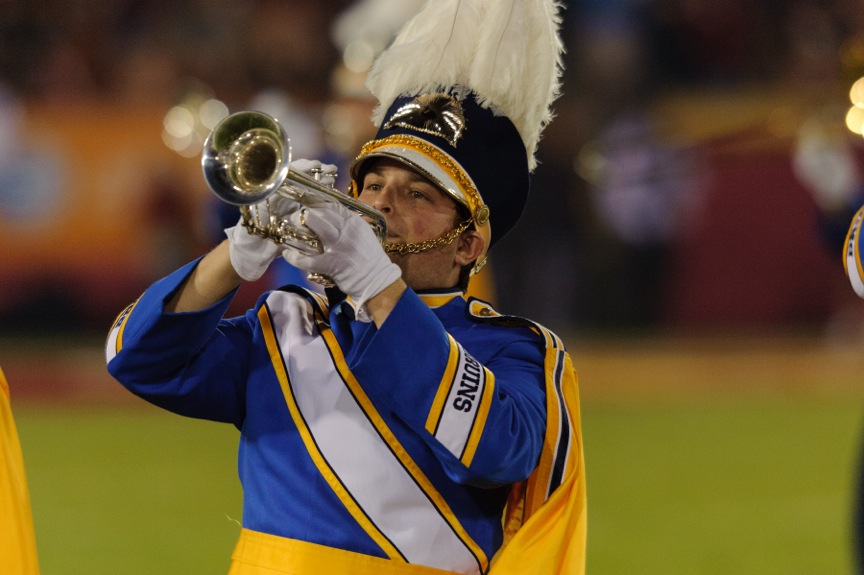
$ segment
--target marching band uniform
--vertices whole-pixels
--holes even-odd
[[[161,307],[188,275],[194,262],[152,286],[116,324],[109,339],[109,371],[133,392],[159,406],[182,415],[232,423],[241,430],[239,470],[244,490],[244,542],[237,553],[256,553],[281,538],[315,543],[312,566],[320,572],[322,559],[340,564],[360,559],[344,553],[324,553],[320,547],[432,567],[443,572],[483,573],[503,538],[501,516],[512,485],[527,478],[538,462],[544,441],[547,380],[553,391],[554,420],[569,423],[578,413],[567,414],[565,402],[558,400],[565,366],[561,341],[540,326],[515,318],[501,318],[479,300],[466,301],[459,293],[415,294],[409,290],[379,331],[370,323],[356,321],[349,302],[330,303],[320,295],[295,288],[275,291],[263,296],[256,307],[241,318],[221,319],[231,299],[200,313],[164,314]],[[559,469],[552,483],[561,483],[564,466],[578,467],[578,445],[550,454],[550,469]],[[578,443],[578,431],[565,425],[550,441]],[[398,573],[434,573],[439,571],[413,570],[406,563]],[[294,547],[291,561],[306,562],[305,555]],[[555,459],[570,454],[570,462]]]
[[[358,227],[371,238],[369,227],[354,215],[340,221],[336,208],[310,206],[307,215],[329,225],[322,255],[306,256],[289,249],[282,256],[302,269],[332,276],[339,288],[323,295],[291,286],[265,293],[243,317],[223,318],[233,294],[200,311],[169,313],[165,309],[199,264],[195,261],[154,284],[114,323],[106,347],[109,372],[132,392],[161,407],[183,415],[230,423],[240,429],[239,470],[244,492],[243,528],[232,559],[231,575],[344,573],[353,575],[408,574],[583,575],[586,524],[584,471],[576,378],[570,358],[558,336],[528,320],[498,314],[485,302],[466,298],[459,286],[428,293],[404,290],[384,322],[371,323],[363,303],[399,278],[399,269],[379,248],[343,242],[339,226]],[[561,49],[555,3],[549,0],[432,0],[403,30],[370,73],[370,88],[380,102],[377,137],[364,146],[352,167],[352,194],[359,195],[366,170],[381,158],[403,164],[464,208],[485,249],[495,244],[518,221],[526,202],[536,146],[558,88]],[[231,263],[241,277],[253,279],[270,260],[252,249],[249,278],[232,252]],[[345,253],[370,255],[371,274],[355,270]],[[227,231],[231,248],[252,241],[239,225]],[[364,280],[334,276],[346,264]],[[476,272],[485,260],[485,250],[473,265]],[[441,54],[431,49],[450,37]]]

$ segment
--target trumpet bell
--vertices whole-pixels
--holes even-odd
[[[233,205],[243,206],[258,203],[276,191],[287,177],[291,160],[290,140],[281,124],[274,118],[262,113],[250,111],[232,114],[221,121],[207,137],[202,154],[202,167],[206,181],[211,190],[222,200]]]

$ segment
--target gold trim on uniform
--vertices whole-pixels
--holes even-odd
[[[452,572],[425,566],[400,562],[264,533],[243,528],[232,555],[232,563],[228,575],[318,575],[322,573],[342,573],[354,575],[453,575]]]
[[[347,489],[321,453],[301,413],[294,396],[287,370],[266,304],[259,309],[258,316],[268,352],[290,414],[312,461],[346,509],[370,537],[390,558],[404,563],[404,559],[399,551],[375,525],[350,494]]]
[[[483,369],[486,373],[486,379],[479,405],[475,414],[475,421],[466,443],[461,461],[466,467],[470,467],[477,450],[481,438],[486,426],[494,395],[494,391],[496,387],[494,374],[484,367]]]
[[[123,344],[123,337],[127,323],[132,311],[139,301],[137,300],[126,307],[117,317],[112,325],[106,340],[106,358],[109,362],[122,350]]]
[[[443,519],[449,524],[453,531],[478,562],[482,570],[486,570],[489,560],[482,549],[471,537],[450,507],[448,503],[397,439],[348,367],[341,348],[333,332],[320,317],[317,321],[319,331],[329,349],[336,368],[343,380],[354,396],[358,404],[396,457],[436,508]]]
[[[417,294],[424,303],[431,308],[435,308],[443,306],[450,302],[454,298],[459,297],[464,298],[465,296],[464,292],[460,291],[453,291],[455,292],[443,293],[419,293]]]
[[[428,415],[425,427],[430,434],[435,435],[449,394],[454,382],[457,369],[459,362],[459,348],[451,334],[446,334],[450,343],[450,350],[447,365],[443,375]]]

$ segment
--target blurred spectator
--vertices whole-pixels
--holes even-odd
[[[689,162],[651,133],[657,107],[672,96],[713,97],[728,103],[746,89],[785,90],[785,97],[811,105],[842,72],[837,64],[863,52],[864,13],[858,0],[734,0],[723,4],[681,0],[564,1],[566,57],[564,95],[554,104],[560,120],[547,132],[528,216],[543,221],[550,237],[513,239],[498,246],[495,262],[503,304],[554,326],[585,322],[603,325],[633,316],[608,302],[617,273],[644,265],[639,278],[662,277],[659,239],[634,241],[609,219],[609,210],[624,213],[611,199],[640,190],[643,200],[658,182],[638,183],[634,179],[657,172],[670,176],[669,162]],[[364,53],[377,51],[423,0],[254,0],[242,3],[220,0],[177,2],[165,0],[98,0],[84,4],[57,0],[5,0],[0,21],[0,80],[29,104],[45,102],[67,106],[100,102],[154,109],[171,106],[193,78],[206,85],[233,110],[249,107],[261,93],[290,95],[290,105],[304,120],[291,119],[296,157],[318,153],[321,160],[343,166],[350,160],[338,142],[368,140],[370,104],[357,65]],[[626,126],[642,139],[611,155],[618,179],[608,196],[581,179],[573,168],[581,151],[600,141],[608,152],[614,134]],[[655,233],[680,216],[661,210],[663,215],[641,221]],[[58,189],[35,180],[27,184],[32,199]],[[672,207],[675,191],[651,192],[651,204],[662,200]],[[702,120],[685,127],[699,133],[690,143],[700,145]],[[59,180],[60,174],[42,171],[43,179]],[[344,167],[336,187],[347,187]],[[12,171],[0,175],[7,187]],[[767,189],[762,194],[780,194],[784,191]],[[648,251],[637,256],[634,245]],[[296,150],[307,145],[314,151]]]
[[[177,184],[178,176],[169,172],[152,174],[144,198],[144,205],[141,212],[146,222],[145,228],[149,235],[140,242],[140,246],[146,246],[147,253],[142,255],[142,263],[147,262],[145,274],[146,278],[158,278],[166,275],[166,270],[170,271],[196,257],[201,251],[200,239],[197,235],[196,217],[192,200],[189,194]]]
[[[591,196],[601,221],[614,240],[614,246],[605,253],[609,267],[602,282],[604,295],[594,294],[605,310],[604,318],[611,326],[628,327],[655,327],[661,316],[663,291],[668,270],[668,252],[687,217],[695,211],[700,197],[700,187],[694,154],[686,148],[674,146],[662,140],[647,113],[624,113],[611,122],[600,136],[594,148],[583,151],[585,174],[592,185]]]
[[[326,31],[329,23],[335,17],[338,4],[333,2],[308,2],[300,0],[257,0],[241,32],[242,43],[232,46],[235,50],[242,45],[245,58],[244,63],[253,85],[279,87],[301,101],[321,103],[328,96],[330,72],[337,58],[336,51]]]

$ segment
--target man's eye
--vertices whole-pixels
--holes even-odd
[[[423,199],[427,196],[424,193],[418,190],[411,190],[410,193],[411,197],[415,198],[416,199]]]

